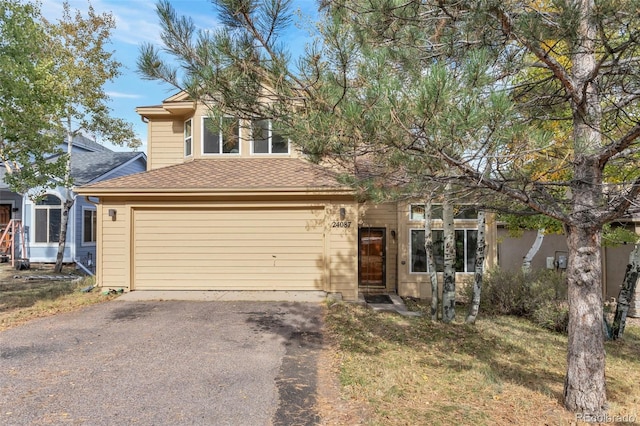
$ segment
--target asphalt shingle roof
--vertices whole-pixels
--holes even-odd
[[[292,188],[297,189],[346,189],[346,186],[338,182],[334,173],[322,167],[300,159],[288,158],[221,158],[219,159],[200,159],[176,165],[156,169],[146,172],[114,179],[85,186],[84,189],[105,189],[138,192],[164,190],[239,190]]]
[[[119,166],[131,160],[141,154],[138,152],[88,152],[84,153],[73,153],[71,157],[71,175],[74,180],[74,185],[83,185],[101,176]]]

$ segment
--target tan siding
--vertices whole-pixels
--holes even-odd
[[[386,228],[386,287],[388,291],[395,291],[397,282],[397,256],[398,252],[397,235],[398,230],[397,221],[397,210],[396,203],[379,204],[379,205],[365,203],[360,206],[360,221],[359,226],[362,228],[368,227],[381,228]],[[397,234],[395,238],[392,235],[392,231]]]
[[[163,119],[153,119],[149,124],[148,129],[149,133],[149,143],[150,147],[148,159],[148,169],[151,170],[171,165],[182,163],[184,160],[184,140],[183,136],[184,128],[184,120],[180,119],[175,120]]]
[[[322,209],[247,209],[155,210],[139,209],[135,211],[134,244],[134,289],[233,289],[256,290],[272,289],[287,290],[324,290],[323,280],[324,222]]]
[[[98,213],[101,219],[98,226],[99,236],[99,246],[98,255],[99,259],[98,268],[98,273],[99,285],[103,287],[120,288],[128,288],[127,265],[129,260],[126,254],[125,243],[128,237],[129,218],[127,213],[127,207],[122,203],[112,203],[106,202],[101,204]],[[117,211],[116,222],[108,214],[108,209],[114,209]]]
[[[345,300],[357,300],[358,258],[357,246],[358,230],[357,226],[358,220],[358,211],[356,203],[348,204],[335,205],[328,208],[328,215],[327,219],[328,231],[330,235],[330,278],[331,282],[330,291],[333,292],[341,293]],[[346,209],[345,221],[351,222],[350,228],[331,228],[331,221],[340,221],[339,210],[342,206]]]

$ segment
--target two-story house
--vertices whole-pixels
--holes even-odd
[[[143,173],[88,185],[76,189],[79,194],[97,198],[98,236],[97,274],[99,286],[128,290],[310,290],[339,293],[347,300],[357,299],[359,291],[396,292],[402,295],[429,297],[430,287],[424,252],[424,206],[418,203],[359,204],[353,189],[340,183],[334,171],[309,162],[297,151],[291,142],[277,133],[267,119],[239,120],[231,116],[223,118],[225,131],[213,131],[205,107],[196,104],[182,93],[166,99],[161,105],[136,108],[148,127],[148,170]],[[462,277],[471,275],[475,253],[476,220],[467,210],[457,221],[458,269]],[[487,224],[489,249],[487,263],[495,264],[495,224]],[[442,231],[435,230],[433,235],[441,240]],[[441,222],[436,219],[433,227],[441,227]]]

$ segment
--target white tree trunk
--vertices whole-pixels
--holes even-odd
[[[541,246],[544,239],[544,235],[545,229],[543,228],[537,230],[537,234],[533,243],[531,247],[523,259],[522,270],[525,274],[531,272],[531,264],[533,259],[538,252]]]
[[[425,249],[427,265],[427,270],[429,274],[431,285],[431,319],[435,321],[437,320],[439,299],[438,294],[438,282],[436,265],[433,252],[432,220],[432,203],[430,198],[425,204],[425,209],[424,218],[425,222],[424,226],[425,232]]]
[[[627,316],[631,302],[635,292],[638,279],[640,275],[640,246],[636,245],[630,255],[623,283],[618,296],[612,332],[612,337],[615,339],[621,338],[624,332]]]
[[[60,273],[62,270],[66,240],[69,213],[74,202],[69,189],[66,188],[70,181],[71,165],[71,157],[73,146],[73,137],[71,115],[67,116],[67,159],[65,173],[65,179],[64,184],[66,189],[63,196],[61,222],[55,268],[54,267],[55,272]]]
[[[448,183],[445,190],[443,209],[444,256],[443,290],[442,301],[442,309],[443,307],[442,321],[448,323],[454,320],[455,316],[455,275],[456,249],[453,207],[450,200],[451,192],[451,184]]]
[[[472,297],[466,322],[471,324],[475,323],[479,310],[483,277],[483,268],[485,256],[485,238],[486,214],[484,210],[478,210],[477,227],[477,247],[476,251],[473,290]]]

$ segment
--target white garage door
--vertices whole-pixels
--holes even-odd
[[[324,210],[320,208],[292,209],[189,209],[139,209],[134,212],[133,271],[133,290],[171,289],[187,290],[323,290],[322,278],[324,266]]]

